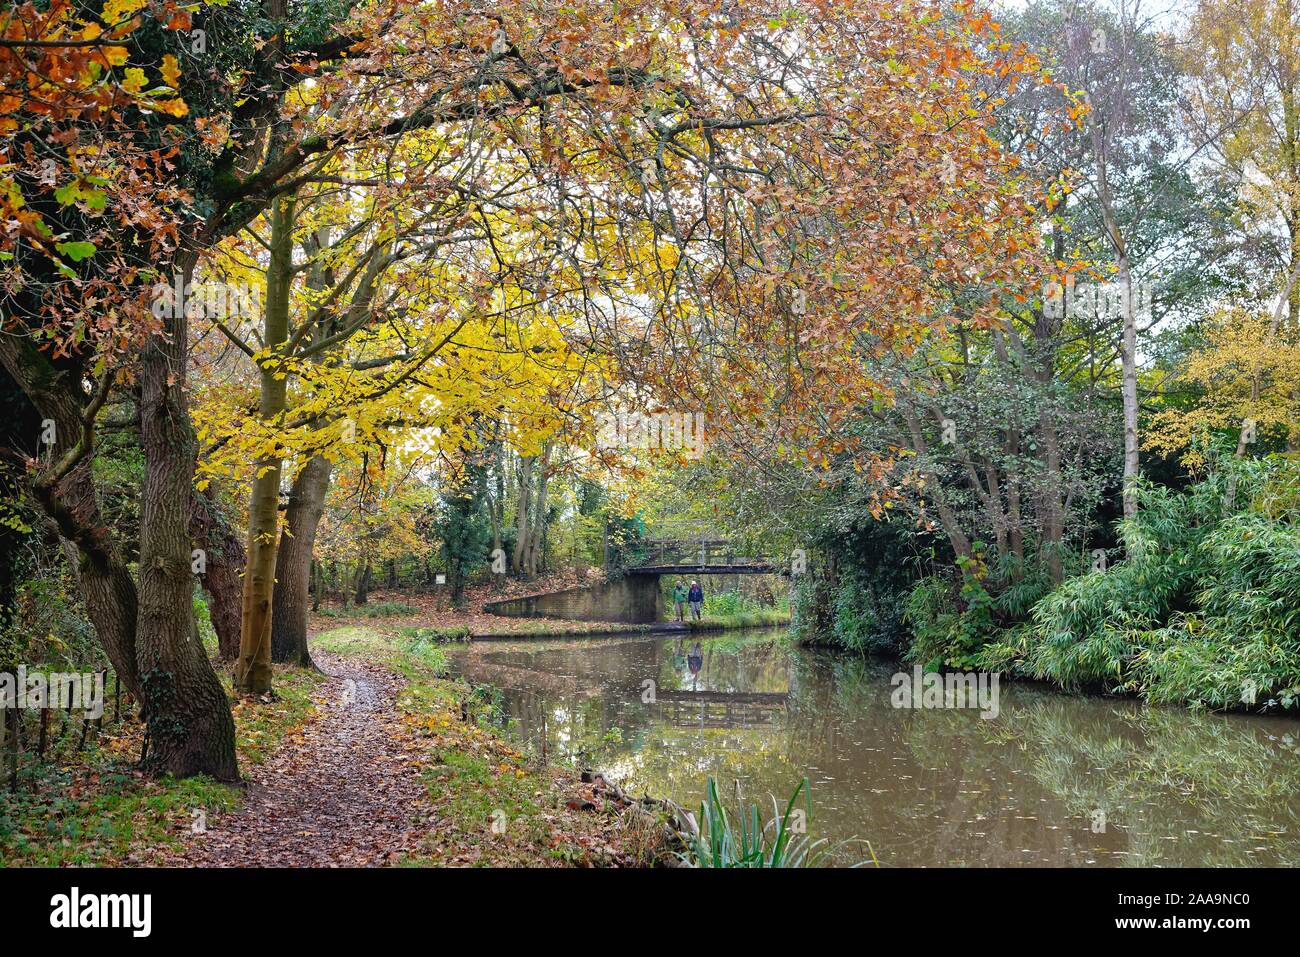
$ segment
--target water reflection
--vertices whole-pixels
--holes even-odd
[[[999,717],[984,721],[977,710],[899,710],[890,705],[892,665],[787,647],[772,631],[695,639],[650,638],[541,642],[480,643],[454,655],[455,667],[469,679],[502,688],[504,711],[520,740],[545,756],[603,768],[628,787],[697,806],[709,775],[728,785],[737,779],[748,798],[786,797],[804,775],[813,785],[809,833],[815,838],[867,838],[883,865],[1248,866],[1295,865],[1300,857],[1300,723],[1288,719],[1198,714],[1179,709],[1155,709],[1127,700],[1066,696],[1029,686],[1002,683]],[[840,863],[862,859],[861,847],[843,850]]]

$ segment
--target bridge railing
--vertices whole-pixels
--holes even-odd
[[[715,565],[723,566],[764,563],[767,559],[760,555],[747,555],[736,550],[733,542],[723,539],[700,539],[690,540],[668,539],[648,539],[643,542],[643,557],[638,566],[698,565],[703,566]]]

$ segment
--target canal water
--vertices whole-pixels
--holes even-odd
[[[896,665],[789,645],[780,632],[768,630],[694,638],[653,637],[476,643],[452,653],[453,669],[471,682],[495,688],[501,723],[522,745],[550,759],[603,770],[631,792],[670,797],[696,812],[710,776],[722,790],[771,809],[772,796],[784,803],[803,777],[809,781],[806,833],[832,847],[828,863],[878,862],[883,866],[1272,866],[1300,864],[1300,722],[1292,719],[1206,714],[1112,698],[1065,695],[1029,684],[1000,683],[997,717],[982,718],[979,708],[913,709],[894,706]]]

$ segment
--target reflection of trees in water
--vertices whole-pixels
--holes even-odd
[[[973,709],[900,710],[895,712],[899,749],[911,755],[918,765],[917,780],[930,800],[909,802],[898,807],[902,830],[917,835],[917,852],[928,862],[950,865],[1015,866],[1041,865],[1078,866],[1125,863],[1113,853],[1123,848],[1124,838],[1118,832],[1091,833],[1091,818],[1069,807],[1029,772],[1023,743],[1007,732],[1007,721],[1015,706],[1008,701],[1004,687],[1000,717],[986,721]]]
[[[522,647],[517,643],[479,650],[456,661],[460,673],[474,681],[506,683],[504,709],[506,721],[515,725],[522,742],[537,752],[578,763],[601,763],[624,751],[641,751],[647,731],[669,717],[670,706],[643,701],[647,681],[654,681],[656,692],[691,689],[726,692],[768,691],[784,692],[788,686],[789,655],[770,632],[730,634],[725,638],[651,639],[551,644],[540,648]],[[765,721],[757,706],[734,708],[736,722]],[[686,656],[698,639],[703,664],[698,675],[690,674]],[[671,712],[680,719],[691,707],[680,699],[671,703]],[[724,710],[710,706],[714,720]]]
[[[1293,752],[1265,739],[1266,730],[1296,732],[1296,724],[1141,708],[1130,702],[1045,694],[1025,685],[1002,686],[1002,714],[989,722],[972,710],[895,710],[890,702],[892,665],[784,647],[766,634],[700,640],[703,663],[695,686],[719,692],[788,691],[785,706],[767,726],[710,728],[675,724],[671,709],[642,701],[643,681],[653,679],[660,690],[690,687],[686,660],[693,638],[629,640],[483,652],[512,675],[535,675],[505,692],[505,710],[537,751],[600,766],[639,790],[695,805],[710,775],[727,788],[739,778],[749,800],[786,799],[804,774],[812,781],[810,833],[836,840],[852,836],[869,839],[884,864],[1226,864],[1297,862],[1300,765]],[[1108,815],[1106,833],[1091,833],[1091,814],[1100,808]],[[840,855],[845,862],[862,858],[861,847]]]
[[[1105,810],[1107,829],[1125,833],[1131,865],[1197,866],[1256,866],[1300,863],[1300,760],[1282,738],[1300,739],[1300,726],[1291,721],[1196,713],[1179,709],[1141,708],[1127,702],[1096,705],[1091,711],[1107,714],[1109,721],[1086,715],[1043,696],[1009,714],[1008,733],[1027,746],[1027,763],[1035,777],[1077,814],[1091,814],[1094,809]]]
[[[958,741],[975,748],[991,787],[1000,787],[1013,776],[1033,782],[1059,810],[1050,815],[1067,826],[1043,836],[1055,847],[1060,862],[1182,866],[1237,866],[1290,863],[1300,860],[1300,767],[1292,753],[1265,738],[1270,729],[1297,731],[1296,724],[1144,707],[1130,701],[1071,697],[1019,687],[1004,696],[1001,717],[990,722],[971,721],[968,712],[934,711],[905,717],[907,745],[922,763],[951,759]],[[1033,814],[1024,799],[1030,788],[1018,787],[1010,798]],[[1104,832],[1091,832],[1095,813],[1104,813]],[[990,822],[990,837],[999,829]]]
[[[1091,863],[1178,865],[1296,863],[1300,846],[1300,764],[1283,737],[1300,738],[1300,724],[1142,708],[1131,702],[1068,696],[1003,685],[1002,716],[986,722],[974,710],[895,710],[890,703],[892,665],[815,654],[801,655],[793,671],[789,720],[785,732],[791,754],[802,744],[806,760],[867,806],[857,815],[845,814],[845,825],[862,834],[864,819],[881,862],[1000,865],[1046,863],[1081,866]],[[1105,810],[1107,826],[1102,834],[1091,830],[1094,810]]]
[[[892,707],[890,677],[899,667],[871,659],[854,659],[820,652],[801,654],[794,673],[788,739],[825,778],[833,783],[836,801],[826,814],[838,832],[868,838],[883,864],[1001,866],[1040,863],[1072,863],[1083,858],[1071,849],[1063,831],[1051,831],[1052,823],[1036,806],[1025,812],[999,794],[995,783],[1017,780],[1006,771],[989,780],[984,723],[975,711],[903,711]],[[915,735],[932,736],[939,747],[919,751],[909,745]],[[1035,806],[1041,793],[1035,786],[1024,802]]]

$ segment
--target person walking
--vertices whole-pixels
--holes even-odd
[[[702,619],[703,591],[697,581],[692,581],[688,594],[688,600],[693,618],[698,621]]]
[[[676,622],[684,622],[684,618],[688,592],[683,580],[677,580],[673,589],[672,596],[675,608]]]

